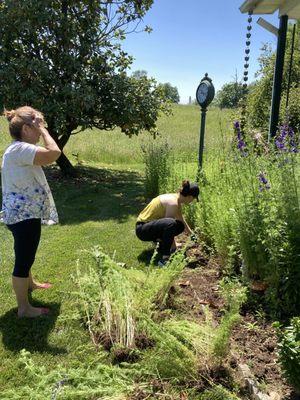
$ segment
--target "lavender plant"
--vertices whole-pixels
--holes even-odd
[[[242,132],[240,124],[237,120],[234,124],[234,140],[230,142],[221,141],[219,154],[211,159],[206,170],[208,184],[203,188],[201,205],[198,218],[200,225],[212,242],[217,252],[221,255],[224,265],[240,264],[246,279],[262,279],[268,283],[267,296],[271,313],[277,316],[298,315],[300,310],[300,266],[299,254],[300,244],[299,240],[300,224],[299,201],[298,189],[300,178],[299,155],[299,134],[286,124],[280,127],[276,140],[268,145],[264,142],[263,151],[257,151],[257,140]],[[221,131],[221,137],[225,136]]]

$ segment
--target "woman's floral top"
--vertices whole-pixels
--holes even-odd
[[[5,224],[10,225],[28,219],[39,218],[46,224],[58,223],[58,216],[52,194],[43,171],[41,167],[33,165],[35,154],[38,146],[24,142],[14,141],[6,150],[3,157],[1,179],[2,177],[2,219]]]

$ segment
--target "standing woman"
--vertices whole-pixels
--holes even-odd
[[[185,230],[188,234],[192,234],[192,231],[182,215],[182,205],[190,204],[195,198],[198,202],[199,190],[198,185],[194,183],[190,184],[189,181],[183,181],[182,186],[177,193],[163,194],[154,198],[142,211],[137,218],[136,229],[136,234],[139,239],[143,241],[159,241],[159,246],[158,251],[161,255],[161,259],[158,264],[162,266],[165,264],[170,256],[171,251],[176,250],[175,237]]]
[[[41,235],[41,221],[50,222],[58,222],[58,217],[52,195],[45,176],[41,166],[49,164],[57,160],[61,152],[57,145],[45,127],[43,115],[39,111],[27,106],[3,112],[9,122],[9,130],[13,141],[8,147],[3,155],[2,170],[2,205],[3,221],[12,233],[14,238],[15,263],[12,278],[12,283],[17,301],[19,317],[35,317],[48,313],[50,309],[33,307],[28,301],[28,291],[31,290],[50,287],[50,284],[41,284],[34,281],[31,275],[30,270],[34,262]],[[36,146],[41,136],[44,147]]]

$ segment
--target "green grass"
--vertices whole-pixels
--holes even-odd
[[[67,155],[78,154],[80,160],[87,162],[96,162],[109,165],[111,164],[134,165],[142,163],[141,150],[141,144],[145,142],[151,138],[147,132],[142,133],[141,135],[129,138],[118,130],[110,132],[94,130],[92,132],[88,130],[83,133],[73,136],[70,140],[66,147],[66,151]],[[161,116],[158,122],[158,131],[162,138],[167,139],[172,149],[174,157],[191,161],[197,159],[197,155],[199,143],[199,132],[200,114],[199,107],[195,106],[180,106],[174,106],[173,116]],[[213,147],[214,138],[219,129],[219,121],[223,121],[224,115],[227,117],[228,113],[213,109],[207,113],[206,147]]]
[[[102,165],[127,166],[133,166],[140,169],[142,163],[141,144],[146,141],[151,140],[151,136],[146,132],[130,138],[123,134],[120,130],[116,129],[112,131],[101,131],[95,129],[82,132],[71,137],[65,148],[66,153],[75,163],[76,159],[86,164],[97,163]],[[166,138],[170,144],[173,150],[174,157],[188,161],[197,160],[199,141],[200,117],[200,108],[196,106],[173,105],[173,114],[169,116],[162,115],[158,121],[158,131],[161,137]],[[225,131],[231,131],[229,124],[231,113],[225,110],[221,111],[216,108],[212,108],[207,112],[207,116],[205,146],[206,151],[213,149],[220,138],[220,123]],[[0,118],[0,155],[6,146],[10,141],[10,137],[7,133],[7,124],[4,118]]]
[[[18,320],[15,313],[15,300],[12,292],[10,279],[13,261],[13,245],[11,235],[7,229],[1,225],[1,290],[0,298],[1,306],[0,328],[2,339],[0,347],[0,358],[7,361],[1,366],[0,387],[5,388],[14,384],[22,384],[22,372],[15,368],[19,350],[24,348],[34,353],[34,358],[37,362],[51,366],[62,360],[66,365],[76,358],[76,349],[84,343],[89,343],[90,339],[85,330],[77,323],[71,325],[63,319],[73,307],[73,301],[70,292],[74,290],[71,275],[75,272],[76,262],[83,250],[91,248],[94,244],[99,244],[110,254],[116,253],[116,258],[135,267],[140,267],[139,256],[148,247],[136,239],[134,232],[135,217],[141,206],[142,183],[140,176],[133,172],[86,169],[83,175],[86,177],[79,182],[69,182],[58,179],[50,182],[59,212],[61,225],[52,227],[43,227],[42,239],[32,272],[41,281],[51,281],[54,285],[52,290],[34,292],[32,296],[35,304],[42,304],[50,307],[52,312],[50,317],[32,321]]]
[[[35,291],[32,296],[33,303],[50,307],[52,311],[50,317],[33,320],[20,320],[16,318],[15,300],[11,286],[11,274],[13,262],[13,243],[11,235],[4,225],[0,225],[1,283],[0,299],[1,305],[0,328],[1,341],[0,346],[0,386],[2,390],[14,387],[17,399],[18,388],[27,383],[27,376],[23,366],[19,361],[19,353],[23,348],[31,352],[34,363],[50,370],[60,363],[67,368],[77,364],[83,359],[96,360],[95,349],[91,346],[89,335],[80,322],[67,319],[68,315],[74,311],[74,300],[71,293],[75,288],[71,277],[75,272],[77,260],[84,250],[99,244],[110,255],[115,254],[116,259],[134,268],[145,269],[152,246],[137,240],[134,230],[136,216],[144,203],[144,192],[140,146],[148,137],[146,133],[138,137],[129,138],[117,131],[105,132],[96,130],[92,132],[86,131],[71,138],[66,147],[66,153],[74,162],[76,158],[71,155],[77,153],[84,166],[80,167],[81,179],[71,181],[62,179],[55,168],[50,169],[49,181],[56,203],[60,218],[60,225],[51,227],[42,227],[42,238],[32,273],[41,281],[51,281],[54,285],[52,289],[45,291]],[[162,136],[167,138],[173,148],[174,156],[184,161],[180,168],[183,172],[192,170],[187,166],[197,158],[200,112],[197,106],[176,106],[172,117],[163,116],[159,121],[158,126]],[[219,123],[225,124],[226,131],[229,118],[228,113],[212,109],[207,115],[206,149],[211,149],[218,140]],[[0,117],[0,156],[11,140],[7,132],[7,123]]]

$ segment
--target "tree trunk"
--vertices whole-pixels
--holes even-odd
[[[74,167],[64,153],[62,152],[60,156],[57,160],[56,162],[57,164],[60,168],[63,175],[72,177],[76,176],[76,171]]]
[[[58,134],[56,132],[54,128],[53,130],[53,124],[52,124],[48,122],[48,129],[53,139],[54,139],[62,153],[61,153],[60,157],[56,160],[57,165],[59,166],[63,175],[72,177],[76,176],[76,170],[67,157],[63,152],[63,150],[69,139],[72,131],[72,127],[68,129],[68,133],[63,135],[59,138]]]

